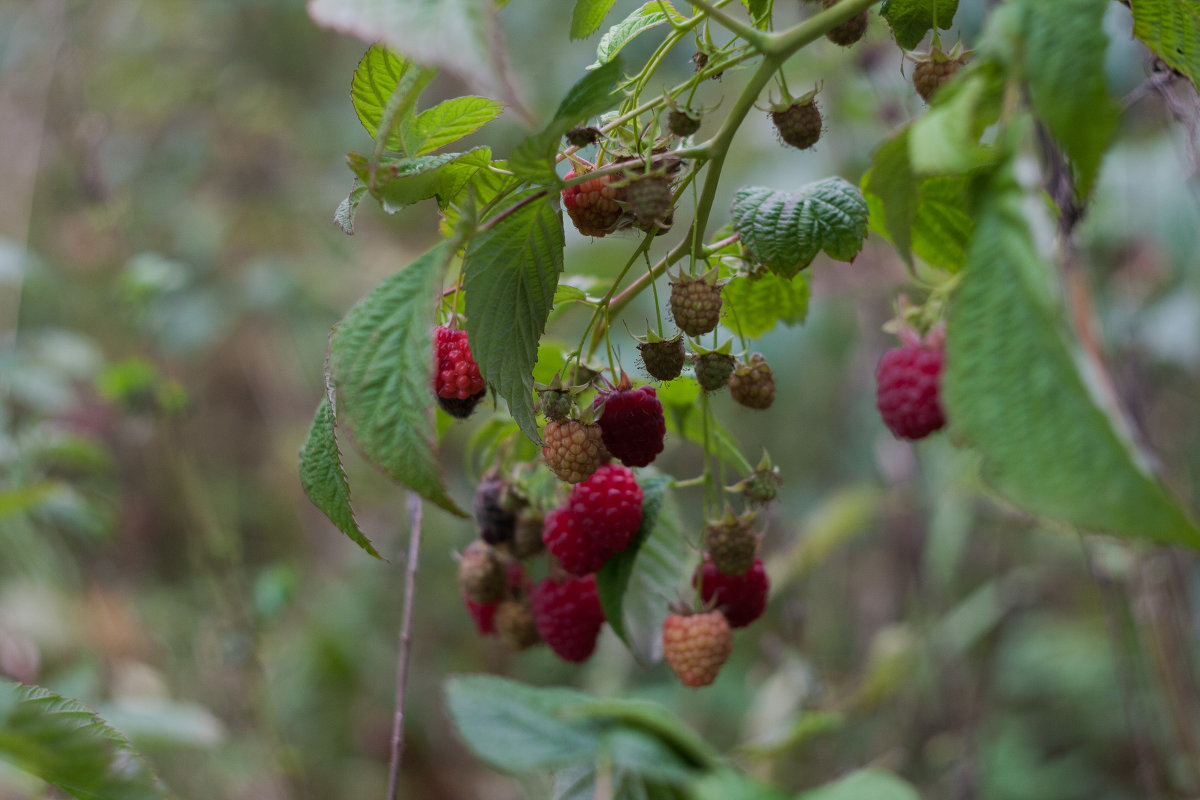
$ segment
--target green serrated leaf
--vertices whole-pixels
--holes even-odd
[[[458,200],[442,210],[442,220],[439,227],[443,236],[449,237],[461,220],[465,200],[473,196],[476,209],[482,208],[499,196],[503,192],[507,191],[515,186],[518,180],[502,171],[507,169],[507,162],[501,160],[491,162],[491,168],[483,167],[476,171],[461,192]]]
[[[1022,195],[1008,167],[990,185],[968,254],[967,265],[950,309],[947,333],[947,370],[942,391],[952,428],[982,455],[984,476],[1003,496],[1037,514],[1088,530],[1200,547],[1200,533],[1162,486],[1147,473],[1135,448],[1123,434],[1124,424],[1100,405],[1061,326],[1064,315],[1049,290],[1050,270],[1038,254],[1022,211]]]
[[[1057,0],[1051,4],[1040,0],[1022,0],[1024,15],[1022,46],[1025,75],[1034,109],[1071,161],[1077,190],[1081,198],[1089,195],[1103,155],[1115,133],[1120,113],[1119,104],[1108,94],[1105,76],[1105,55],[1109,41],[1104,29],[1105,12],[1110,4],[1107,0]]]
[[[802,323],[807,315],[810,290],[807,277],[802,273],[789,280],[769,272],[760,275],[736,277],[726,283],[722,290],[726,315],[723,323],[741,337],[757,339],[773,329],[781,322],[789,327]]]
[[[335,212],[334,222],[348,235],[354,235],[354,221],[358,207],[362,198],[367,192],[366,186],[356,177],[353,182],[352,188],[347,197],[340,203]]]
[[[1194,83],[1200,85],[1200,0],[1132,0],[1131,5],[1134,23],[1134,35],[1173,69],[1180,71]]]
[[[622,62],[618,57],[586,75],[573,86],[561,102],[552,121],[544,130],[524,140],[514,151],[509,160],[509,168],[523,179],[538,183],[558,183],[558,177],[554,167],[554,156],[561,138],[571,128],[607,110],[617,103],[621,96],[615,91],[622,74]]]
[[[311,0],[306,7],[310,16],[318,25],[352,35],[368,43],[380,43],[418,64],[446,69],[482,94],[512,103],[516,100],[504,55],[503,40],[497,27],[492,0],[405,0],[401,2],[386,2],[382,0]]]
[[[446,681],[445,690],[448,710],[460,736],[479,758],[500,771],[511,774],[594,760],[601,743],[601,729],[583,719],[564,719],[562,712],[572,706],[592,700],[591,696],[572,690],[553,688],[535,688],[497,677],[475,675],[452,677]]]
[[[589,37],[597,31],[616,0],[576,0],[572,15],[570,34],[571,39],[583,39]]]
[[[792,278],[822,251],[835,260],[851,261],[860,250],[867,233],[868,213],[867,204],[858,188],[838,176],[806,185],[796,192],[782,192],[760,187],[742,188],[735,195],[732,210],[733,225],[741,243],[755,260],[785,278]]]
[[[905,50],[913,50],[918,46],[928,31],[933,30],[935,12],[938,29],[948,30],[952,27],[953,19],[958,9],[958,0],[885,0],[880,9],[880,14],[890,25],[898,45]]]
[[[335,432],[335,414],[329,398],[324,398],[319,406],[307,438],[300,451],[299,473],[302,487],[306,495],[342,532],[369,554],[377,558],[382,558],[359,527],[350,502],[350,488],[343,468]]]
[[[338,418],[347,424],[366,456],[394,479],[453,514],[466,516],[445,491],[437,460],[434,415],[435,400],[430,385],[432,370],[434,307],[429,299],[434,297],[449,253],[445,244],[440,244],[377,286],[336,325],[330,339],[330,373],[338,398]]]
[[[75,701],[38,687],[0,680],[0,758],[81,800],[165,800],[169,795],[122,734],[112,728],[90,709]]]
[[[632,650],[633,646],[626,631],[626,616],[623,609],[623,603],[633,575],[638,556],[643,544],[653,535],[658,522],[659,512],[672,479],[664,474],[644,477],[639,482],[643,492],[642,522],[637,534],[626,550],[611,558],[596,575],[596,586],[605,617],[616,635]]]
[[[368,49],[358,64],[352,77],[351,100],[357,116],[369,135],[374,139],[384,119],[403,104],[412,107],[421,91],[436,76],[434,71],[421,68],[402,58],[381,45],[375,44]],[[384,147],[393,151],[409,153],[399,134],[401,119],[394,119]]]
[[[626,45],[640,34],[673,20],[677,23],[683,22],[686,18],[675,10],[669,1],[665,0],[661,4],[656,0],[650,0],[631,13],[626,18],[609,29],[600,40],[597,49],[597,60],[587,68],[593,70],[613,60]],[[663,6],[668,10],[663,13]]]
[[[437,198],[439,208],[445,209],[460,196],[475,174],[490,163],[490,148],[480,146],[465,153],[453,153],[412,158],[385,158],[379,163],[371,193],[387,213],[394,214],[408,206],[426,199]],[[370,185],[369,159],[357,153],[348,153],[347,163],[360,181]]]
[[[402,124],[403,139],[406,153],[411,156],[422,156],[461,139],[475,132],[488,123],[499,117],[505,107],[503,103],[488,98],[476,96],[465,96],[446,100],[412,117],[406,118]]]
[[[797,796],[795,800],[920,800],[920,796],[910,784],[891,773],[877,769],[864,769],[849,774],[842,778]]]
[[[537,359],[538,345],[551,309],[559,275],[563,270],[564,234],[556,196],[536,197],[538,189],[512,198],[514,205],[533,198],[473,239],[467,248],[463,267],[468,336],[482,375],[508,404],[510,413],[532,441],[540,441],[533,408],[533,368]]]

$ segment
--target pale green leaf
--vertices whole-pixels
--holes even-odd
[[[329,398],[324,398],[319,406],[307,438],[300,451],[299,474],[303,490],[313,504],[319,509],[347,536],[369,554],[379,558],[378,553],[358,525],[350,501],[350,488],[343,468],[335,431],[335,414]]]
[[[584,693],[565,689],[532,687],[498,677],[475,675],[451,677],[445,686],[447,706],[459,734],[476,756],[498,770],[508,773],[517,773],[593,760],[601,743],[601,729],[582,719],[563,719],[562,710],[593,699]]]
[[[401,117],[393,120],[384,145],[387,149],[410,154],[399,134],[399,127],[408,112],[400,112],[402,106],[412,109],[421,90],[436,76],[434,71],[421,68],[389,51],[386,47],[376,44],[368,49],[355,69],[351,85],[351,100],[358,118],[370,136],[375,138],[386,117]]]
[[[1120,106],[1108,93],[1105,78],[1105,57],[1108,41],[1103,25],[1108,0],[1057,0],[1049,4],[1043,0],[1020,0],[1024,13],[1022,48],[1024,71],[1034,109],[1071,161],[1078,193],[1083,198],[1089,195],[1103,155],[1115,133],[1120,113]]]
[[[619,724],[624,727],[647,732],[671,747],[676,754],[683,757],[687,767],[707,769],[720,764],[721,756],[715,749],[674,713],[660,704],[640,699],[608,697],[595,699],[570,707],[565,713],[570,716]],[[630,767],[634,765],[623,761],[622,766]]]
[[[1163,487],[1146,471],[1119,418],[1101,406],[1061,325],[1065,315],[1049,289],[1050,268],[1037,253],[1023,213],[1021,193],[1007,167],[992,182],[976,228],[962,280],[953,298],[947,328],[947,370],[942,393],[953,430],[982,454],[984,476],[998,492],[1024,508],[1059,522],[1114,535],[1200,546],[1200,533]]]
[[[1134,23],[1134,35],[1173,69],[1180,71],[1195,84],[1200,84],[1200,0],[1134,0],[1131,4]]]
[[[583,39],[589,37],[597,31],[616,0],[576,0],[572,15],[570,34],[571,39]]]
[[[309,0],[307,8],[311,18],[319,25],[352,35],[368,43],[380,43],[419,65],[446,69],[479,93],[504,100],[511,105],[516,100],[505,59],[502,40],[491,0]]]
[[[337,420],[347,425],[366,456],[394,479],[448,511],[465,516],[445,490],[437,461],[434,413],[435,400],[431,388],[433,349],[434,306],[430,299],[436,296],[442,270],[449,255],[444,243],[425,253],[411,264],[382,282],[352,309],[334,329],[330,341],[330,372],[337,395]]]
[[[574,84],[560,104],[552,120],[543,131],[524,140],[514,151],[509,160],[509,168],[525,180],[541,183],[558,183],[558,178],[554,166],[554,156],[561,138],[568,130],[609,109],[619,101],[620,96],[615,89],[622,76],[622,63],[618,57],[586,75]]]
[[[919,45],[926,33],[933,29],[935,14],[937,27],[943,30],[950,30],[958,7],[958,0],[885,0],[880,9],[880,14],[890,25],[898,45],[905,50],[913,50]]]
[[[436,198],[440,208],[445,209],[458,198],[478,171],[488,166],[490,159],[490,148],[480,147],[466,152],[408,158],[383,158],[377,168],[373,186],[371,182],[369,159],[357,153],[347,154],[347,163],[358,179],[369,186],[372,196],[376,198],[387,213],[395,213],[408,206],[426,199]]]
[[[906,264],[912,264],[912,228],[916,217],[919,200],[918,179],[914,176],[909,156],[910,127],[905,127],[901,132],[884,142],[874,153],[871,168],[863,179],[863,190],[869,206],[871,227],[887,235]]]
[[[658,641],[661,625],[668,612],[662,601],[663,596],[673,596],[686,583],[685,566],[688,553],[685,540],[660,515],[672,478],[662,475],[642,476],[638,479],[644,494],[642,524],[633,541],[626,550],[611,558],[596,575],[596,585],[605,616],[614,632],[641,661],[647,663],[658,659]]]
[[[835,260],[851,261],[860,250],[867,233],[868,211],[866,203],[857,187],[838,176],[802,186],[797,192],[783,192],[760,187],[751,187],[738,190],[734,198],[732,212],[734,230],[753,259],[785,278],[792,278],[822,251]]]
[[[607,31],[601,39],[597,48],[597,60],[587,69],[594,69],[613,60],[626,45],[640,34],[673,20],[678,23],[686,19],[677,12],[668,0],[661,3],[656,0],[649,0]],[[662,12],[665,6],[667,13]]]
[[[753,780],[732,769],[726,768],[706,773],[690,787],[695,800],[769,800],[786,800],[785,795],[774,788]]]
[[[740,277],[732,278],[722,289],[725,310],[724,324],[741,337],[756,339],[771,331],[780,323],[790,327],[802,323],[807,315],[810,290],[807,277],[802,273],[791,279],[785,279],[772,272]]]
[[[561,216],[555,196],[537,197],[506,216],[472,240],[467,249],[463,265],[468,337],[482,374],[508,404],[510,413],[531,440],[539,440],[533,405],[533,368],[537,359],[538,345],[552,306],[558,278],[563,269],[564,240]],[[523,201],[520,195],[513,198],[514,204]]]
[[[864,769],[849,774],[842,778],[797,796],[795,800],[920,800],[920,796],[912,786],[892,773],[877,769]]]
[[[82,800],[165,800],[169,795],[125,738],[91,710],[74,700],[66,698],[42,688],[0,681],[0,758]]]
[[[504,103],[480,96],[465,96],[446,100],[412,117],[408,117],[402,124],[403,138],[406,153],[411,156],[422,156],[470,135],[499,116],[504,111]]]

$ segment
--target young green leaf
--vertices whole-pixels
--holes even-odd
[[[736,277],[726,283],[722,290],[726,312],[723,323],[740,336],[757,339],[772,330],[781,322],[789,327],[802,323],[807,315],[810,290],[807,277],[802,273],[789,280],[781,277],[772,272]]]
[[[877,769],[865,769],[853,772],[844,777],[797,796],[794,800],[920,800],[920,796],[910,784],[891,773]]]
[[[511,774],[593,760],[601,743],[601,729],[585,720],[564,718],[563,710],[592,699],[589,695],[571,690],[552,688],[536,688],[494,676],[471,675],[450,677],[445,684],[447,707],[460,736],[479,758],[500,771]]]
[[[560,104],[553,119],[543,131],[524,140],[514,151],[509,160],[509,168],[519,176],[527,180],[539,183],[559,183],[554,167],[554,156],[561,138],[571,128],[607,110],[617,103],[620,97],[615,88],[623,75],[621,58],[615,58],[580,79],[568,92]]]
[[[352,77],[351,100],[358,118],[370,136],[375,138],[386,117],[400,116],[390,120],[391,128],[384,143],[387,149],[410,154],[398,132],[406,114],[398,114],[398,109],[406,105],[410,114],[420,93],[436,75],[435,71],[417,66],[395,54],[382,45],[375,44],[368,49],[358,64]]]
[[[1104,17],[1109,4],[1108,0],[1057,0],[1051,4],[1040,0],[1021,0],[1024,12],[1022,47],[1025,75],[1034,109],[1071,161],[1079,196],[1086,197],[1090,192],[1102,158],[1116,130],[1120,112],[1119,104],[1108,94],[1105,78],[1105,55],[1109,41],[1104,29]]]
[[[1200,85],[1200,0],[1138,0],[1131,5],[1134,25],[1133,34],[1169,66],[1187,76],[1194,85]]]
[[[454,153],[413,158],[383,158],[376,171],[374,183],[370,191],[387,213],[394,214],[408,206],[429,198],[437,198],[439,208],[445,209],[460,196],[464,189],[477,172],[488,165],[490,160],[490,148],[480,147],[464,153]],[[347,163],[360,181],[371,186],[370,165],[368,157],[352,152],[347,155]]]
[[[754,259],[784,278],[791,279],[822,251],[835,260],[852,261],[861,248],[867,232],[868,211],[866,203],[857,187],[838,176],[806,185],[797,192],[782,192],[760,187],[742,188],[735,194],[732,211],[734,229],[742,244]]]
[[[406,147],[405,152],[414,157],[428,154],[475,132],[498,117],[504,111],[504,103],[480,96],[464,96],[447,100],[402,121],[402,137]]]
[[[649,0],[607,31],[601,39],[597,48],[597,60],[587,68],[593,70],[615,58],[626,45],[640,34],[671,21],[679,23],[687,19],[677,12],[668,0]]]
[[[1135,448],[1122,433],[1124,426],[1099,405],[1060,324],[1064,317],[1048,286],[1050,270],[1038,254],[1022,211],[1022,195],[1009,168],[1003,169],[988,188],[961,282],[954,296],[947,327],[947,368],[942,389],[951,428],[982,454],[984,477],[1002,494],[1021,506],[1055,521],[1110,534],[1200,547],[1200,533],[1162,486],[1147,473]]]
[[[324,398],[320,404],[306,440],[300,451],[299,473],[303,490],[308,497],[341,531],[370,555],[380,558],[379,554],[358,526],[350,501],[350,489],[343,468],[335,431],[335,414],[329,398]]]
[[[538,344],[552,306],[559,275],[563,270],[564,234],[556,196],[539,196],[536,189],[525,195],[512,198],[516,211],[508,213],[470,242],[463,264],[468,339],[483,376],[508,403],[510,413],[531,440],[539,440],[533,405],[533,368],[537,359]]]
[[[169,795],[122,734],[112,728],[90,709],[75,701],[38,687],[0,681],[0,758],[81,800],[165,800]]]
[[[307,7],[310,17],[319,25],[351,35],[370,43],[380,43],[418,64],[446,69],[482,94],[504,100],[511,105],[516,101],[504,55],[503,44],[491,0],[394,0],[388,3],[377,0],[310,0]]]
[[[936,12],[937,27],[943,30],[950,30],[958,7],[958,0],[885,0],[880,9],[880,14],[890,25],[898,45],[905,50],[913,50],[918,46],[928,31],[934,29],[934,17]]]
[[[571,39],[583,39],[589,37],[597,31],[616,0],[576,0],[572,15],[570,34]]]
[[[685,540],[661,513],[672,478],[662,475],[639,476],[644,495],[642,524],[635,538],[626,550],[610,559],[596,575],[597,589],[605,615],[615,633],[643,663],[651,663],[659,658],[661,625],[668,612],[662,598],[675,596],[686,583],[685,571],[688,554]]]
[[[451,513],[466,517],[450,497],[443,484],[436,455],[432,375],[434,306],[441,273],[449,254],[442,243],[378,285],[335,326],[330,341],[330,372],[338,397],[338,417],[347,424],[367,457],[393,478]]]

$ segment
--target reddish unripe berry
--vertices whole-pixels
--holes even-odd
[[[663,407],[653,387],[643,386],[636,389],[619,389],[596,396],[594,407],[605,406],[599,422],[605,447],[616,458],[626,465],[632,467],[644,467],[651,463],[663,449],[666,429]]]
[[[673,614],[666,618],[663,627],[663,650],[665,659],[684,685],[691,687],[707,686],[715,680],[720,669],[732,651],[732,632],[728,622],[720,611],[716,610],[707,613],[686,615]]]
[[[618,190],[611,185],[615,179],[614,175],[606,174],[573,186],[566,187],[562,191],[563,204],[573,223],[580,233],[587,236],[602,237],[614,231],[617,227],[622,215],[622,210],[618,201]],[[577,176],[573,170],[566,174],[563,180],[569,180]]]

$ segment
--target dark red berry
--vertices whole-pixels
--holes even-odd
[[[741,576],[723,575],[710,560],[706,559],[693,576],[693,586],[700,586],[702,600],[705,604],[712,603],[723,612],[732,627],[744,627],[759,618],[765,612],[769,588],[769,581],[760,558],[756,558],[751,568]]]
[[[610,555],[609,549],[593,538],[583,524],[583,519],[571,509],[569,505],[549,511],[544,520],[542,536],[547,549],[565,571],[573,575],[584,575],[592,573],[601,568]]]
[[[589,658],[594,651],[600,630],[605,620],[598,594],[594,575],[557,581],[547,577],[534,590],[530,598],[531,605],[538,632],[542,638],[560,658],[570,662],[582,662]]]
[[[886,425],[896,437],[909,439],[920,439],[942,428],[946,422],[940,399],[940,381],[944,363],[944,349],[926,344],[911,343],[884,354],[876,372],[877,390],[877,406]]]
[[[611,455],[629,467],[643,467],[653,462],[658,454],[663,450],[666,428],[663,408],[653,387],[643,386],[636,389],[620,388],[629,384],[624,379],[617,389],[597,396],[594,402],[594,407],[605,406],[599,421],[604,445]]]

